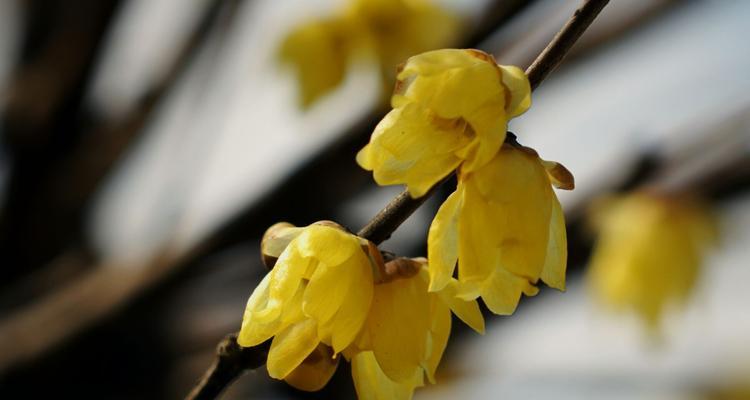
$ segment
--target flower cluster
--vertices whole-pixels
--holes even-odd
[[[356,157],[362,168],[373,171],[374,178],[380,185],[405,184],[413,197],[419,197],[458,168],[458,186],[441,207],[430,228],[428,240],[428,258],[430,262],[431,291],[442,290],[451,279],[458,264],[458,296],[466,301],[482,297],[490,310],[498,314],[511,314],[515,309],[521,294],[534,295],[538,290],[534,285],[540,278],[551,287],[564,289],[567,248],[563,213],[551,185],[564,189],[573,189],[573,177],[562,165],[540,159],[535,151],[505,138],[508,120],[524,112],[530,105],[530,85],[523,71],[515,67],[498,65],[491,55],[475,50],[446,49],[429,52],[410,58],[400,70],[392,101],[393,110],[378,124],[369,143]]]
[[[629,309],[638,313],[653,331],[658,329],[664,309],[671,303],[682,303],[688,298],[699,275],[701,261],[707,249],[717,241],[718,232],[715,220],[701,204],[684,198],[671,197],[646,191],[640,191],[624,196],[600,201],[594,209],[592,223],[599,234],[590,265],[588,280],[595,298],[601,302],[616,309]]]
[[[324,19],[310,21],[297,27],[286,36],[280,48],[280,59],[295,68],[300,86],[300,99],[303,106],[307,107],[341,83],[353,56],[374,58],[380,66],[384,86],[389,86],[393,80],[393,71],[398,63],[413,54],[451,44],[457,35],[459,28],[459,21],[453,16],[428,0],[350,0],[348,7],[338,14]]]
[[[461,300],[455,296],[456,282],[448,283],[448,289],[440,293],[428,293],[427,288],[429,278],[425,259],[397,259],[385,264],[374,245],[349,233],[327,221],[300,228],[285,224],[276,224],[265,235],[262,248],[265,259],[275,265],[249,298],[238,341],[241,346],[255,346],[273,337],[267,361],[269,376],[281,379],[302,390],[317,390],[323,387],[335,371],[340,354],[352,362],[352,375],[361,398],[410,398],[415,387],[422,386],[425,375],[431,382],[450,334],[451,311],[479,332],[484,330],[484,322],[476,302]]]
[[[398,69],[397,82],[391,101],[393,108],[377,126],[369,143],[357,154],[357,162],[372,173],[379,184],[405,184],[413,197],[423,196],[436,184],[457,170],[458,187],[441,206],[428,232],[428,259],[392,258],[386,263],[375,245],[331,222],[321,222],[302,228],[281,222],[268,230],[261,245],[265,264],[273,267],[249,299],[238,341],[241,346],[254,346],[272,338],[267,364],[269,375],[306,391],[322,388],[335,372],[341,355],[351,363],[353,380],[360,399],[408,399],[426,379],[432,383],[450,333],[451,312],[480,333],[485,324],[476,300],[480,296],[494,314],[512,314],[522,294],[535,295],[539,279],[553,287],[564,290],[567,249],[564,215],[552,187],[573,189],[573,176],[560,164],[542,160],[534,150],[521,146],[507,130],[508,120],[524,112],[530,105],[530,85],[523,71],[515,67],[498,65],[490,55],[477,50],[448,50],[431,51],[411,58]],[[396,4],[400,1],[361,1],[365,4]]]

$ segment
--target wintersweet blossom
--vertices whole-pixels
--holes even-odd
[[[412,54],[452,44],[459,32],[459,20],[454,16],[428,0],[350,0],[347,6],[340,12],[324,19],[312,20],[299,25],[285,37],[280,47],[279,59],[295,69],[300,87],[300,99],[303,106],[307,107],[343,82],[349,63],[356,58],[372,58],[379,64],[384,86],[391,86],[393,79],[393,72],[397,64]]]
[[[334,227],[325,225],[312,225],[298,230],[279,256],[273,268],[260,283],[249,299],[237,343],[246,347],[257,345],[273,337],[267,361],[268,374],[275,379],[284,379],[307,358],[321,343],[331,347],[335,356],[350,345],[358,335],[368,314],[374,291],[372,268],[368,256],[363,249],[359,238]]]
[[[468,300],[481,297],[491,311],[497,314],[511,314],[515,309],[522,293],[531,296],[539,292],[535,284],[540,279],[553,288],[564,290],[567,255],[567,241],[563,212],[551,185],[569,189],[573,188],[573,177],[562,165],[540,159],[534,150],[507,142],[488,163],[470,172],[459,170],[457,189],[441,206],[431,225],[428,236],[428,251],[430,262],[430,291],[440,291],[451,283],[454,271],[458,264],[459,297]]]
[[[357,154],[357,161],[364,169],[373,171],[375,181],[380,185],[405,184],[413,197],[421,197],[434,185],[460,166],[465,173],[470,173],[491,161],[505,140],[508,120],[526,111],[530,105],[530,85],[524,72],[516,67],[498,65],[491,55],[477,50],[443,49],[428,52],[412,57],[400,68],[391,102],[393,108],[376,127],[369,143]]]
[[[389,274],[390,279],[378,283],[375,287],[372,304],[362,331],[353,344],[344,354],[352,360],[352,376],[360,399],[409,399],[415,388],[423,386],[425,375],[431,383],[435,383],[435,373],[448,340],[451,327],[451,310],[466,323],[481,334],[484,330],[484,321],[476,302],[459,300],[455,295],[456,283],[451,281],[446,290],[438,293],[428,293],[429,276],[425,259],[398,259],[387,264],[386,269],[401,269],[400,274]]]
[[[415,388],[423,385],[425,375],[431,383],[450,334],[451,311],[478,332],[484,332],[484,321],[476,301],[466,301],[457,297],[458,282],[450,279],[444,290],[434,293],[428,292],[429,277],[427,260],[400,258],[384,263],[379,251],[372,243],[348,233],[335,223],[323,221],[300,229],[284,222],[273,226],[265,233],[261,246],[265,264],[273,268],[252,294],[248,303],[238,341],[241,346],[255,346],[273,337],[267,363],[270,377],[284,380],[298,389],[312,391],[322,389],[335,371],[339,361],[339,353],[352,362],[352,374],[360,399],[410,399]]]
[[[599,234],[589,269],[588,282],[596,299],[614,309],[635,311],[653,329],[657,329],[664,311],[668,305],[678,305],[688,299],[698,277],[703,257],[710,246],[716,243],[718,236],[716,222],[704,206],[683,197],[672,197],[645,191],[641,191],[599,202],[593,213],[593,225]]]

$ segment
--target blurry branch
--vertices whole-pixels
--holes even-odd
[[[260,367],[265,362],[257,358],[262,352],[259,347],[243,348],[236,343],[236,336],[230,335],[222,341],[217,350],[216,359],[198,383],[186,398],[188,400],[214,398],[238,376],[246,370]],[[591,23],[609,0],[587,0],[573,15],[527,70],[526,73],[530,80],[532,88],[536,88],[561,61],[575,42]],[[426,195],[414,200],[407,191],[402,192],[368,223],[358,234],[378,244],[389,237],[393,231],[415,211],[446,179],[436,185]],[[249,363],[237,365],[227,360],[241,360],[250,353]]]
[[[54,262],[38,273],[30,276],[0,298],[0,306],[6,306],[20,298],[26,298],[43,290],[48,284],[47,277],[67,275],[69,271],[77,272],[89,270],[72,281],[0,321],[0,372],[14,365],[31,360],[94,322],[102,319],[164,278],[173,266],[185,263],[184,258],[179,258],[167,247],[145,266],[93,264],[90,255],[82,253],[75,247],[58,258],[62,262]],[[101,125],[98,132],[90,132],[81,148],[60,173],[49,195],[62,202],[63,211],[76,213],[79,218],[98,184],[129,144],[141,133],[143,126],[158,104],[179,79],[206,39],[211,29],[227,29],[240,0],[216,0],[211,5],[181,48],[163,80],[152,87],[135,108],[123,119]],[[69,233],[71,227],[63,223],[61,229]],[[195,253],[186,251],[182,256],[189,258]],[[74,188],[84,193],[74,193]],[[202,245],[193,250],[202,250]],[[74,232],[81,227],[76,225]]]
[[[246,348],[237,345],[237,334],[231,334],[224,338],[216,348],[216,358],[199,382],[186,397],[186,400],[205,400],[217,398],[221,392],[246,370],[258,368],[265,364],[270,343],[266,342],[258,346]]]
[[[162,78],[153,85],[126,115],[115,120],[100,122],[83,135],[81,142],[61,165],[50,172],[52,176],[44,187],[40,189],[45,200],[44,207],[33,211],[48,224],[66,233],[66,239],[71,240],[70,232],[76,232],[73,239],[79,239],[85,214],[98,187],[125,152],[144,132],[144,127],[157,107],[184,74],[213,27],[225,29],[229,25],[220,19],[220,15],[232,16],[239,0],[214,0],[210,4],[171,62]],[[92,264],[90,252],[79,250],[70,250],[61,256],[65,263],[54,262],[37,273],[32,273],[0,296],[0,309],[6,307],[10,298],[16,300],[29,297],[48,288],[50,280],[44,278],[53,275],[59,277],[65,276],[63,268],[73,272],[79,272]],[[80,255],[71,258],[72,253]],[[50,208],[48,204],[56,205]]]
[[[58,162],[68,156],[80,137],[77,127],[81,116],[79,109],[104,36],[119,4],[120,0],[87,0],[79,2],[32,0],[25,2],[29,18],[21,63],[16,69],[6,91],[1,94],[0,104],[2,108],[3,140],[10,157],[10,173],[7,190],[8,195],[0,222],[0,253],[3,257],[4,267],[1,273],[4,277],[11,277],[48,261],[56,252],[53,243],[69,237],[69,232],[55,231],[43,215],[35,211],[52,209],[39,191],[49,182]]]

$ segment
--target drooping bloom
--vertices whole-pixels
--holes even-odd
[[[599,234],[591,261],[588,280],[594,296],[603,303],[616,309],[636,311],[652,329],[658,328],[661,317],[667,306],[680,304],[687,300],[699,275],[701,263],[707,249],[715,243],[718,235],[715,221],[707,210],[700,204],[684,198],[670,197],[651,192],[641,191],[600,203],[595,210],[594,225]]]
[[[504,145],[490,162],[471,172],[460,170],[457,190],[443,203],[431,225],[428,236],[428,251],[430,262],[430,291],[441,290],[451,282],[454,271],[458,265],[459,297],[468,300],[481,297],[491,311],[497,314],[513,314],[522,293],[531,296],[539,292],[535,284],[540,279],[553,288],[564,290],[567,255],[567,242],[563,211],[551,186],[555,184],[562,188],[573,189],[573,177],[562,165],[540,159],[534,150],[509,143]]]
[[[388,264],[385,269],[395,269],[398,263],[407,272],[376,285],[370,310],[362,331],[355,342],[344,354],[352,360],[352,376],[360,399],[410,399],[415,388],[423,386],[425,375],[430,382],[435,383],[435,373],[447,343],[451,326],[451,310],[466,323],[480,333],[484,331],[484,320],[475,301],[464,301],[455,297],[456,282],[450,282],[446,290],[438,293],[428,293],[429,276],[425,259],[398,259]]]
[[[461,165],[463,173],[470,173],[491,161],[505,140],[508,120],[524,112],[530,105],[530,86],[525,74],[518,67],[498,65],[491,55],[475,50],[444,49],[424,53],[410,58],[400,70],[391,103],[393,108],[376,127],[369,144],[358,153],[357,161],[364,169],[373,171],[375,181],[382,185],[405,184],[413,197],[421,197],[434,185]]]
[[[361,245],[359,238],[334,227],[323,225],[313,225],[294,231],[283,239],[291,239],[279,255],[273,268],[254,291],[248,302],[238,340],[239,345],[247,347],[257,345],[273,337],[267,363],[269,375],[277,379],[287,378],[321,343],[332,348],[334,355],[340,353],[352,343],[359,333],[366,319],[373,295],[373,275],[370,260]],[[267,243],[264,250],[276,247]]]
[[[281,45],[279,55],[281,60],[295,69],[300,86],[301,102],[305,108],[342,83],[352,58],[373,57],[379,64],[385,86],[391,86],[396,65],[412,54],[453,44],[459,30],[459,22],[457,18],[428,0],[350,0],[347,7],[335,15],[323,19],[309,21],[297,27],[287,35]]]
[[[450,333],[451,311],[477,331],[484,332],[484,321],[476,302],[457,298],[458,283],[452,279],[440,293],[428,293],[429,276],[425,259],[397,259],[384,264],[377,246],[344,231],[333,222],[323,221],[300,229],[284,222],[274,225],[265,233],[261,246],[265,264],[273,268],[256,289],[248,302],[238,341],[241,346],[254,346],[273,337],[267,363],[270,376],[284,380],[298,389],[312,391],[321,389],[337,369],[339,352],[352,362],[352,375],[360,397],[366,399],[409,399],[415,388],[423,385],[425,376],[432,381]]]

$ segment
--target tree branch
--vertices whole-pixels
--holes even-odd
[[[256,348],[243,348],[236,344],[236,336],[231,335],[222,341],[217,350],[217,358],[198,383],[186,398],[187,400],[216,398],[220,392],[245,370],[257,368],[264,364],[264,358],[258,358]],[[572,46],[599,13],[609,0],[586,0],[526,71],[532,88],[536,88],[561,61]],[[397,196],[364,227],[357,234],[377,244],[387,239],[412,213],[418,209],[447,178],[437,184],[425,195],[414,200],[406,190]],[[249,351],[248,364],[243,364],[243,355]]]
[[[237,334],[230,334],[221,341],[216,349],[217,357],[198,383],[186,397],[186,400],[204,400],[217,398],[221,391],[230,384],[245,371],[262,366],[265,362],[270,344],[267,342],[258,346],[244,348],[237,344]]]

